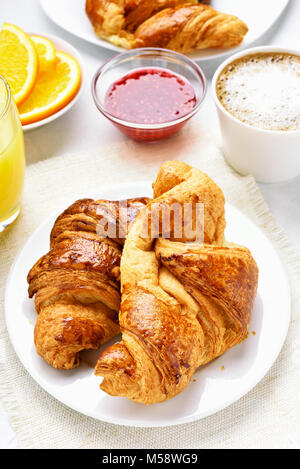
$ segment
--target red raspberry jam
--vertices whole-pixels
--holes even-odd
[[[195,106],[197,102],[194,89],[188,81],[173,72],[159,68],[146,68],[135,70],[113,83],[107,92],[105,99],[105,110],[115,117],[121,120],[132,123],[154,125],[161,124],[174,121],[190,113]],[[159,130],[160,134],[156,132],[157,138],[162,138],[179,129],[172,130],[172,132],[166,128]],[[144,133],[141,131],[136,135],[129,135],[137,138],[147,140],[147,138],[138,138]],[[173,123],[171,127],[176,127]]]

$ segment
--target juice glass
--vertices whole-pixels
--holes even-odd
[[[20,211],[20,206],[24,180],[25,164],[25,156],[23,132],[17,109],[11,94],[10,89],[5,79],[0,74],[0,232],[2,231],[17,218]]]

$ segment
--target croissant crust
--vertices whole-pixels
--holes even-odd
[[[119,317],[122,341],[107,349],[101,356],[97,364],[95,374],[104,377],[101,386],[102,390],[112,395],[123,396],[140,403],[149,404],[169,399],[185,389],[197,368],[211,361],[246,338],[257,289],[258,271],[255,261],[247,248],[224,242],[225,219],[224,214],[224,198],[222,192],[210,178],[199,170],[180,162],[169,162],[162,165],[154,185],[154,200],[141,210],[134,223],[125,242],[121,264],[122,302]],[[169,237],[148,238],[141,235],[146,220],[155,214],[156,206],[172,204],[175,200],[179,204],[200,202],[204,204],[204,243],[191,242],[183,237],[180,241],[176,240],[171,229]]]
[[[227,48],[234,47],[240,44],[248,30],[247,25],[237,17],[219,12],[208,6],[200,5],[185,4],[185,5],[175,8],[166,9],[146,20],[136,31],[136,38],[143,43],[143,47],[163,47],[185,53],[195,50],[210,48]]]
[[[208,1],[197,2],[197,0],[152,0],[86,0],[86,11],[96,33],[99,37],[109,41],[118,46],[129,49],[139,47],[160,47],[167,48],[185,53],[195,50],[210,48],[228,48],[237,46],[242,42],[248,30],[246,24],[235,16],[220,12],[207,5]]]
[[[122,249],[127,230],[141,208],[150,200],[141,198],[128,200],[121,218],[118,203],[99,200],[85,199],[77,201],[58,217],[51,232],[50,251],[39,259],[28,274],[29,292],[30,299],[35,295],[35,304],[38,315],[35,327],[34,338],[37,351],[53,368],[70,369],[80,365],[79,351],[87,349],[97,349],[102,344],[119,333],[118,314],[120,302],[120,261]],[[115,224],[115,239],[101,237],[97,232],[100,221]]]

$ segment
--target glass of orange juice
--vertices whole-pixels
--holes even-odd
[[[10,91],[10,89],[5,79],[0,74],[0,232],[2,231],[17,218],[20,211],[21,198],[23,189],[25,166],[25,156],[23,132],[17,109]]]

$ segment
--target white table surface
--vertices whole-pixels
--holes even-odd
[[[59,28],[46,17],[41,8],[38,0],[1,0],[0,22],[12,22],[27,31],[45,34],[49,33],[59,36],[73,44],[81,53],[86,69],[86,80],[82,96],[70,112],[51,124],[26,134],[25,139],[27,163],[31,164],[43,159],[66,153],[77,152],[105,144],[123,140],[125,137],[104,118],[100,116],[93,103],[90,91],[91,78],[98,66],[114,54],[81,40]],[[259,184],[263,194],[273,214],[277,220],[284,228],[291,241],[300,249],[300,177],[290,182],[270,185]],[[291,0],[287,9],[275,26],[260,39],[255,45],[270,44],[298,48],[300,43],[300,0]],[[0,448],[18,448],[18,441],[11,427],[6,413],[0,401]],[[209,92],[200,114],[194,118],[210,124],[214,129],[218,125],[214,108],[210,93]],[[211,77],[219,62],[215,61],[202,65],[207,77]],[[271,6],[271,0],[261,0],[269,1]]]

